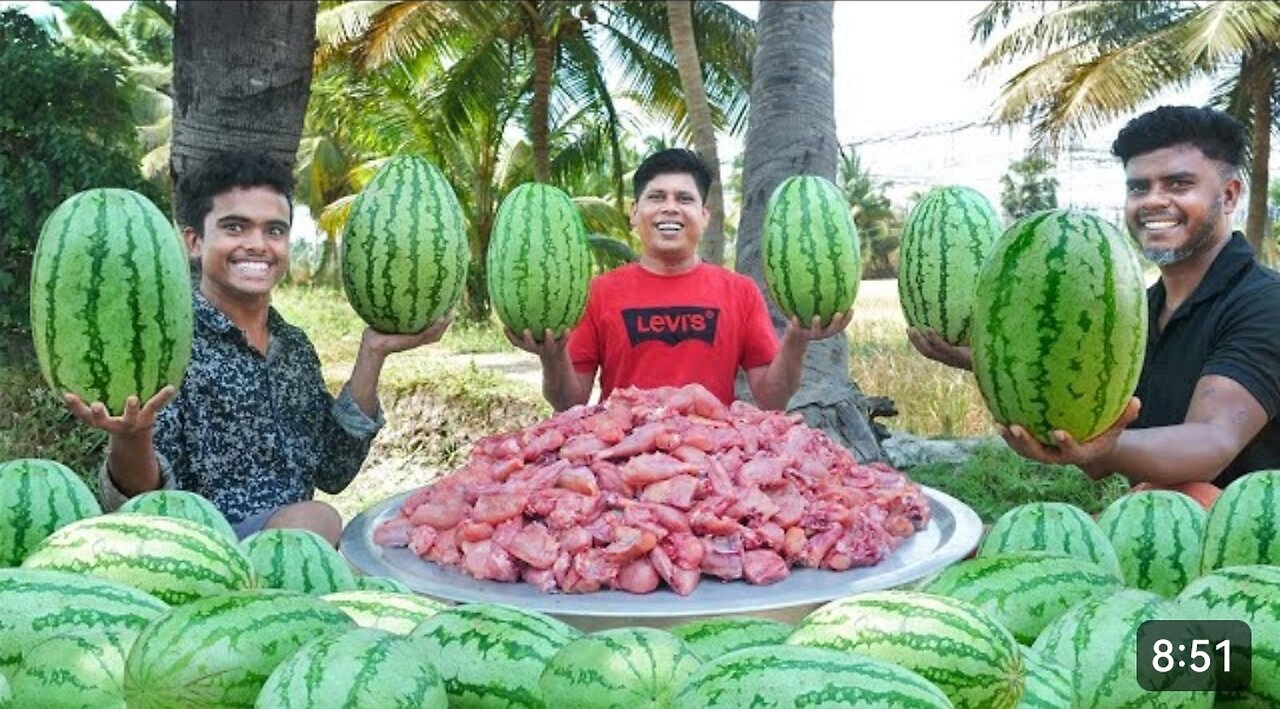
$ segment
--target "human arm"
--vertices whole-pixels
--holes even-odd
[[[438,342],[451,323],[452,317],[445,317],[419,333],[409,334],[388,334],[366,327],[363,332],[355,363],[347,387],[353,399],[361,411],[368,417],[375,417],[380,408],[377,395],[378,384],[385,359],[391,354]]]
[[[1242,385],[1230,378],[1219,375],[1205,375],[1198,380],[1184,422],[1175,425],[1129,430],[1124,428],[1137,417],[1140,403],[1134,398],[1115,425],[1090,441],[1076,442],[1066,432],[1055,431],[1056,447],[1042,445],[1019,426],[1001,427],[1001,434],[1012,449],[1025,457],[1047,463],[1076,465],[1092,479],[1100,479],[1114,473],[1122,474],[1134,484],[1147,483],[1165,487],[1190,482],[1211,482],[1258,433],[1270,418],[1262,406]]]
[[[939,333],[932,329],[907,328],[907,335],[910,342],[917,351],[927,358],[955,368],[972,371],[973,367],[971,348],[966,346],[952,345],[946,342]]]
[[[791,318],[781,340],[777,354],[769,364],[746,370],[748,384],[753,398],[760,408],[770,410],[784,410],[791,398],[799,388],[803,372],[803,361],[809,342],[827,338],[842,332],[847,327],[852,315],[851,311],[835,315],[826,327],[821,326],[821,317],[815,316],[808,328],[802,326],[797,318]]]
[[[114,488],[125,498],[163,487],[163,479],[155,448],[155,426],[162,409],[176,396],[177,389],[169,384],[142,405],[136,396],[130,396],[121,415],[113,417],[102,402],[86,403],[73,393],[64,393],[64,400],[71,413],[81,422],[107,432],[110,436],[105,472]]]
[[[569,333],[557,338],[549,329],[544,332],[544,337],[541,343],[534,340],[531,332],[526,329],[519,337],[509,328],[505,328],[504,333],[511,344],[519,349],[538,355],[543,375],[542,394],[555,411],[559,412],[588,402],[594,385],[596,371],[579,372],[574,368],[567,346]]]

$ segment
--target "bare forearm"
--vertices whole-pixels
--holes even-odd
[[[567,354],[540,357],[543,374],[543,395],[555,411],[564,411],[576,405],[586,403],[590,396],[590,384],[584,388],[582,384],[584,378],[575,371]]]
[[[803,373],[803,362],[807,347],[807,341],[783,336],[778,354],[768,367],[760,391],[753,392],[759,406],[764,409],[773,410],[784,410],[792,397],[799,388]]]
[[[1233,446],[1218,439],[1212,427],[1206,424],[1187,423],[1175,426],[1124,431],[1110,454],[1088,465],[1080,466],[1090,477],[1097,479],[1111,473],[1119,473],[1135,484],[1146,482],[1160,486],[1166,486],[1199,481],[1212,481],[1239,453]]]
[[[138,434],[128,435],[113,434],[110,438],[108,449],[108,467],[113,483],[120,492],[129,497],[161,488],[161,477],[154,449],[152,431],[149,430]]]
[[[381,371],[385,361],[385,356],[370,351],[362,347],[358,353],[348,385],[353,399],[364,414],[372,418],[378,410],[378,401],[377,390]]]

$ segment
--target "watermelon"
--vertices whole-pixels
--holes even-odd
[[[727,616],[686,622],[672,627],[670,632],[683,640],[702,660],[707,661],[736,650],[763,645],[782,645],[795,627],[780,621],[748,616]]]
[[[270,528],[255,533],[242,540],[241,546],[256,572],[261,587],[282,589],[318,595],[356,589],[353,573],[345,558],[319,534],[299,528]]]
[[[1081,509],[1068,503],[1054,502],[1034,502],[1015,506],[1000,516],[985,535],[977,552],[978,557],[1013,551],[1048,551],[1096,563],[1119,579],[1123,579],[1118,560],[1109,540],[1091,517]]]
[[[947,343],[968,346],[975,289],[979,272],[1002,230],[999,218],[990,202],[979,192],[969,187],[953,185],[933,188],[913,207],[902,228],[897,285],[902,311],[909,326],[935,330]]]
[[[1072,683],[1068,672],[1058,663],[1049,661],[1037,652],[1027,647],[1020,648],[1023,659],[1025,671],[1025,689],[1017,709],[1057,709],[1070,708],[1072,704]]]
[[[354,627],[353,622],[341,611],[313,596],[275,589],[235,591],[172,608],[149,624],[136,639],[125,664],[125,695],[130,709],[185,709],[189,707],[252,707],[257,695],[276,666],[313,639]]]
[[[1009,631],[1021,644],[1030,645],[1048,624],[1063,614],[1074,604],[1097,594],[1110,594],[1123,586],[1113,573],[1090,561],[1042,551],[1021,551],[996,554],[963,561],[947,568],[922,589],[926,593],[943,595],[969,602],[982,609]]]
[[[315,639],[305,644],[273,670],[258,695],[254,709],[316,709],[354,707],[367,707],[381,709],[446,709],[448,701],[440,676],[417,642],[405,637],[374,629],[358,628]]]
[[[1267,470],[1249,473],[1239,478],[1226,487],[1209,512],[1204,535],[1200,570],[1202,574],[1224,567],[1238,565],[1280,565],[1280,471]]]
[[[423,621],[409,636],[424,639],[427,649],[425,656],[433,658],[444,681],[451,709],[495,709],[518,708],[541,709],[545,706],[539,682],[546,663],[563,647],[581,635],[575,628],[547,615],[501,604],[478,603],[448,608]]]
[[[487,255],[487,280],[490,299],[501,321],[518,335],[527,329],[539,342],[549,328],[557,338],[566,333],[579,322],[585,310],[592,266],[586,230],[577,207],[566,193],[550,185],[526,182],[512,190],[503,200],[496,214]]]
[[[71,470],[59,462],[42,459],[19,459],[0,464],[0,567],[18,566],[36,545],[55,531],[71,523],[102,514],[101,508],[87,485]]]
[[[6,676],[4,673],[0,672],[0,707],[8,707],[13,699],[13,695]]]
[[[373,329],[388,333],[418,333],[444,316],[456,305],[464,290],[469,260],[467,228],[462,209],[447,179],[434,164],[414,155],[396,155],[385,162],[354,201],[342,238],[340,254],[342,280],[346,297],[359,317]]]
[[[1139,625],[1148,620],[1183,620],[1182,611],[1172,602],[1148,591],[1123,589],[1113,594],[1095,596],[1076,605],[1046,628],[1031,648],[1049,661],[1059,665],[1067,671],[1072,683],[1072,691],[1077,709],[1110,709],[1114,707],[1160,707],[1170,709],[1206,709],[1213,705],[1213,692],[1154,692],[1142,689],[1137,680],[1137,659],[1136,642]]]
[[[121,515],[113,514],[81,520],[55,532],[39,544],[23,563],[23,568],[64,571],[88,575],[138,588],[172,605],[180,605],[202,598],[253,586],[255,582],[252,566],[238,547],[204,525],[186,520],[138,514]]]
[[[1001,234],[979,274],[974,302],[971,341],[974,374],[983,400],[998,424],[1021,426],[1043,443],[1053,444],[1052,431],[1062,429],[1079,442],[1094,438],[1117,421],[1133,395],[1144,360],[1148,324],[1145,283],[1137,255],[1126,236],[1109,223],[1090,214],[1069,210],[1044,210],[1017,220]]]
[[[861,277],[860,243],[848,204],[836,186],[824,177],[813,175],[796,175],[783,180],[773,192],[767,204],[762,240],[763,275],[769,294],[787,317],[797,317],[802,325],[808,327],[816,315],[824,325],[828,325],[834,315],[849,311],[855,300]]]
[[[823,605],[799,621],[787,644],[820,647],[855,653],[905,667],[937,686],[957,708],[997,709],[1016,706],[1023,692],[1024,670],[1017,643],[1009,632],[977,606],[960,600],[918,592],[894,590],[851,595]]]
[[[1280,566],[1240,565],[1215,570],[1189,583],[1177,597],[1188,618],[1208,620],[1236,620],[1245,622],[1251,628],[1252,644],[1250,697],[1233,695],[1227,698],[1244,704],[1254,699],[1269,701],[1258,706],[1280,706]]]
[[[33,256],[31,280],[31,321],[33,341],[43,376],[55,391],[74,393],[87,403],[102,402],[112,413],[121,414],[127,397],[136,396],[144,403],[166,385],[179,386],[190,358],[193,333],[192,288],[187,254],[171,221],[144,196],[126,189],[96,188],[76,193],[60,204],[44,222]]]
[[[134,588],[95,578],[66,572],[23,569],[0,569],[0,627],[0,674],[11,671],[18,665],[25,651],[54,636],[90,632],[106,632],[136,636],[153,619],[167,611],[168,606],[157,598]]]
[[[1111,543],[1116,553],[1126,585],[1153,592],[1166,597],[1176,596],[1188,582],[1198,575],[1202,541],[1207,518],[1205,509],[1185,494],[1166,490],[1144,490],[1119,497],[1106,508],[1098,519],[1098,524]]]
[[[339,608],[361,627],[375,628],[402,635],[407,635],[426,619],[450,606],[422,596],[392,592],[372,590],[352,590],[323,595],[322,599]]]
[[[117,513],[135,513],[182,519],[202,524],[221,535],[233,543],[239,543],[239,539],[231,525],[218,509],[206,498],[194,492],[174,489],[151,490],[135,496],[122,503]]]
[[[640,627],[627,627],[601,631],[571,640],[551,657],[540,676],[540,685],[547,707],[573,707],[583,709],[628,709],[671,706],[673,696],[702,662],[681,639],[664,630]]]
[[[739,709],[748,708],[789,709],[793,707],[820,709],[844,709],[850,707],[869,707],[903,709],[945,709],[954,706],[940,689],[914,672],[889,662],[824,648],[796,646],[764,646],[746,648],[722,656],[704,664],[691,675],[670,706],[682,709]]]
[[[412,594],[413,592],[407,585],[393,578],[380,576],[368,576],[356,574],[354,578],[355,590],[372,590],[383,591],[406,594]]]
[[[54,636],[39,643],[25,652],[21,664],[14,672],[11,683],[15,706],[37,706],[43,709],[125,709],[123,682],[125,660],[137,633],[120,633],[85,632]]]

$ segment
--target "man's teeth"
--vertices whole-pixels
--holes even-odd
[[[1177,221],[1169,220],[1163,220],[1159,221],[1147,221],[1143,223],[1144,227],[1148,229],[1163,229],[1175,227],[1178,223]]]
[[[664,222],[657,225],[658,230],[662,232],[678,232],[682,227],[679,223],[670,223]]]
[[[252,274],[265,274],[269,269],[269,264],[262,262],[239,262],[234,264],[235,269]]]

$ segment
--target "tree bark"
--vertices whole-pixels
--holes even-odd
[[[763,282],[761,242],[767,199],[785,178],[799,174],[819,175],[834,182],[839,152],[834,115],[832,4],[830,0],[798,2],[764,0],[759,5],[749,121],[745,145],[744,199],[738,234],[737,270],[754,278],[766,295],[775,328],[781,331],[786,323]],[[891,402],[868,400],[850,378],[847,338],[838,336],[809,344],[801,387],[787,407],[802,414],[809,425],[822,430],[853,453],[861,461],[883,460],[883,453],[869,417],[871,408],[892,409]],[[738,396],[749,393],[740,378]]]
[[[174,34],[174,117],[170,172],[174,183],[213,153],[231,149],[256,149],[265,151],[292,168],[299,144],[310,90],[315,42],[316,3],[312,1],[279,2],[178,0]]]
[[[542,11],[536,2],[526,1],[524,5],[528,18],[528,26],[531,34],[534,68],[532,87],[533,92],[530,108],[530,126],[534,176],[535,182],[551,184],[550,153],[549,141],[550,131],[549,108],[554,58],[553,40],[542,17]]]
[[[693,0],[667,0],[666,5],[669,30],[686,105],[688,119],[696,149],[711,172],[712,180],[707,198],[707,207],[710,213],[710,221],[700,240],[699,251],[702,260],[720,265],[724,263],[724,216],[723,195],[716,137],[702,75],[701,65],[693,24]]]
[[[1248,203],[1246,222],[1246,236],[1255,253],[1261,256],[1264,240],[1269,239],[1268,218],[1269,162],[1273,116],[1272,111],[1272,99],[1275,89],[1275,70],[1276,54],[1272,51],[1263,51],[1246,57],[1244,70],[1250,98],[1252,118],[1251,153],[1249,170]]]

